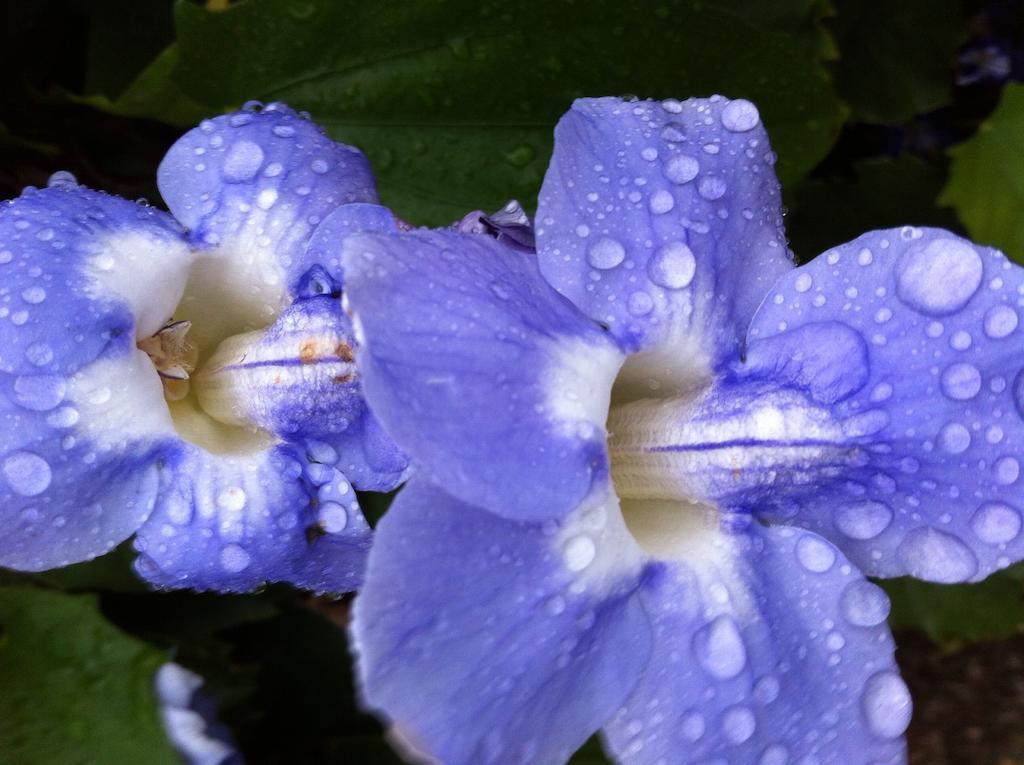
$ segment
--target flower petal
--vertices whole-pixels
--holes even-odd
[[[790,522],[810,528],[834,541],[866,574],[881,576],[909,575],[941,582],[978,580],[1024,556],[1021,462],[1024,458],[1024,354],[1019,321],[1024,272],[995,250],[977,246],[943,230],[909,228],[872,232],[827,253],[782,279],[758,312],[751,327],[747,372],[754,377],[775,377],[830,408],[849,436],[851,460],[842,468],[819,476],[812,489],[792,498]],[[823,350],[822,328],[832,326],[857,339],[844,354]]]
[[[355,312],[365,393],[371,408],[401,447],[458,498],[509,518],[536,519],[557,517],[571,511],[590,491],[594,479],[607,475],[604,428],[611,385],[623,357],[615,344],[541,280],[533,256],[508,247],[488,235],[419,231],[401,235],[354,235],[345,239],[344,267],[349,300]]]
[[[596,532],[588,549],[555,525],[509,521],[464,504],[422,480],[412,480],[378,526],[366,584],[356,602],[353,633],[364,700],[392,720],[398,733],[413,748],[449,765],[486,765],[490,763],[562,763],[624,702],[648,657],[650,627],[632,595],[641,577],[640,569],[615,570],[615,561],[601,561],[597,550],[615,546],[599,536],[625,532],[609,527]],[[600,498],[591,514],[604,513]],[[607,516],[618,516],[617,508],[610,508]]]
[[[750,318],[770,286],[791,266],[783,229],[779,186],[773,170],[774,157],[755,107],[747,101],[715,97],[677,102],[624,101],[616,98],[579,99],[556,127],[554,155],[540,194],[537,216],[537,247],[543,275],[588,315],[604,323],[629,349],[687,349],[711,366],[735,354]]]
[[[156,586],[231,592],[247,592],[265,583],[282,581],[314,591],[347,592],[361,582],[370,533],[350,484],[340,472],[293,445],[282,445],[242,456],[215,455],[191,446],[169,476],[156,509],[137,535],[134,545],[141,553],[135,565],[138,573]]]
[[[191,255],[175,224],[164,213],[67,183],[40,191],[31,190],[0,208],[0,273],[3,277],[0,339],[0,565],[34,571],[89,559],[108,551],[136,531],[150,513],[158,491],[161,464],[175,456],[177,448],[158,377],[149,358],[135,347],[136,340],[158,330],[180,297]]]
[[[213,702],[203,691],[204,680],[199,676],[172,661],[162,665],[156,673],[155,688],[164,728],[172,744],[187,765],[242,765],[243,761],[229,732],[217,722]]]
[[[217,260],[234,281],[278,290],[283,282],[293,294],[297,281],[310,265],[302,258],[312,230],[333,210],[350,202],[376,202],[375,184],[366,158],[357,149],[333,142],[315,124],[282,105],[273,103],[261,111],[242,111],[207,120],[181,138],[170,148],[158,171],[159,189],[173,215],[191,230],[196,242],[223,250]]]
[[[911,717],[911,699],[893,661],[894,645],[885,622],[889,605],[885,594],[854,570],[831,544],[811,533],[781,529],[763,529],[755,524],[746,537],[736,536],[734,552],[716,558],[711,550],[702,550],[703,559],[672,564],[664,577],[650,582],[641,597],[654,625],[654,654],[630,700],[605,730],[607,743],[619,762],[631,764],[728,762],[779,765],[792,762],[904,764],[903,734]]]

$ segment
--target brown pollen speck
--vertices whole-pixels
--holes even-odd
[[[350,345],[344,342],[340,342],[335,349],[335,353],[343,362],[352,362],[354,359],[354,355],[353,350]]]
[[[300,345],[299,354],[300,361],[304,364],[312,363],[317,360],[316,343],[314,340],[306,340]]]

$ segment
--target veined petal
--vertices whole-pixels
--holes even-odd
[[[234,337],[222,344],[195,379],[203,409],[228,425],[256,425],[282,439],[302,443],[318,441],[318,461],[336,465],[355,486],[362,490],[391,490],[405,478],[409,461],[378,424],[365,402],[355,358],[355,343],[351,324],[336,295],[325,294],[319,285],[312,296],[296,300],[267,331]],[[332,279],[324,272],[321,277],[310,275],[311,281]]]
[[[716,98],[658,102],[613,99],[579,99],[556,127],[554,155],[538,200],[537,249],[543,275],[588,315],[605,324],[630,350],[655,350],[694,357],[692,365],[714,366],[735,354],[751,316],[770,286],[792,266],[783,230],[779,186],[773,170],[774,157],[756,109],[749,101]]]
[[[762,528],[756,524],[718,550],[702,550],[700,559],[670,564],[664,576],[650,581],[639,595],[654,625],[654,653],[629,701],[605,730],[607,744],[619,762],[629,765],[728,763],[874,763],[900,765],[906,761],[903,735],[911,716],[911,700],[893,659],[894,645],[885,621],[890,604],[882,591],[859,575],[830,543],[806,531]]]
[[[1024,271],[995,250],[978,246],[942,230],[905,228],[870,233],[828,252],[789,275],[774,288],[751,324],[748,375],[762,380],[774,377],[831,410],[834,421],[844,428],[852,459],[839,469],[818,475],[811,490],[792,497],[783,517],[833,540],[867,575],[910,576],[944,582],[977,580],[1024,557],[1021,463],[1024,459],[1024,355],[1019,325],[1024,283]],[[822,327],[839,327],[844,337],[858,338],[844,354],[824,350]],[[768,517],[779,518],[779,505],[763,509]]]
[[[508,518],[535,519],[560,517],[575,507],[607,473],[604,424],[612,382],[624,357],[612,341],[541,279],[534,257],[485,235],[419,231],[398,235],[356,235],[346,238],[344,260],[346,287],[355,316],[365,394],[373,411],[403,449],[458,498]]]
[[[158,330],[180,296],[191,255],[175,224],[163,213],[70,184],[27,193],[0,208],[0,296],[0,433],[0,565],[34,571],[89,559],[108,551],[136,531],[151,511],[159,489],[161,465],[175,458],[179,448],[163,399],[159,379],[148,357],[136,348],[136,340]]]
[[[272,303],[285,286],[292,294],[298,281],[311,265],[303,256],[312,231],[333,210],[351,202],[376,202],[375,184],[366,157],[356,149],[331,141],[315,123],[276,103],[260,111],[243,111],[207,120],[178,140],[169,150],[157,172],[160,191],[173,215],[191,230],[196,242],[216,250],[201,278],[215,279],[227,276],[247,289],[265,292]]]
[[[628,534],[611,520],[619,517],[613,493],[598,492],[571,522],[541,524],[506,520],[458,501],[418,477],[404,489],[378,527],[365,586],[356,601],[353,634],[364,700],[393,722],[395,731],[413,750],[450,765],[526,764],[543,765],[563,763],[626,699],[648,658],[651,629],[633,594],[644,575],[638,554],[627,567],[618,541],[629,544]]]
[[[173,471],[169,471],[157,507],[134,540],[140,555],[135,565],[138,573],[156,586],[237,592],[249,591],[268,582],[284,581],[303,588],[324,592],[345,592],[354,589],[361,580],[371,533],[359,508],[355,493],[344,476],[329,464],[318,462],[296,445],[285,444],[243,455],[216,455],[191,446]]]

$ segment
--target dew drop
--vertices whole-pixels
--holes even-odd
[[[941,238],[929,242],[926,246],[910,248],[903,256],[896,268],[897,293],[902,301],[912,308],[922,313],[932,315],[946,315],[954,313],[964,307],[980,286],[983,274],[983,266],[980,256],[970,245],[952,238]]]
[[[941,377],[941,386],[945,395],[954,400],[963,401],[972,399],[980,392],[982,381],[980,372],[974,365],[967,363],[954,363],[945,369]]]
[[[648,266],[648,274],[654,283],[668,289],[681,289],[687,287],[693,280],[696,268],[696,259],[690,248],[682,242],[675,241],[667,244],[660,248],[651,259]]]
[[[726,193],[727,185],[724,179],[716,176],[706,176],[698,183],[698,192],[701,197],[709,201],[713,201],[721,198]]]
[[[706,728],[706,724],[702,715],[695,712],[684,715],[680,722],[680,730],[683,736],[691,742],[696,742],[704,735]]]
[[[647,292],[641,291],[635,291],[628,297],[628,309],[631,314],[638,317],[649,314],[653,307],[653,300]]]
[[[773,702],[778,698],[780,691],[780,683],[773,675],[765,675],[756,682],[752,690],[754,697],[760,704],[765,705]]]
[[[722,715],[722,731],[726,739],[733,745],[738,745],[748,740],[756,730],[756,718],[750,709],[741,705],[737,705],[725,710]]]
[[[758,110],[754,104],[744,99],[736,99],[727,104],[722,111],[721,118],[723,127],[732,132],[746,132],[757,126],[760,120]]]
[[[690,182],[698,175],[700,167],[698,160],[692,156],[679,154],[672,157],[665,163],[664,170],[664,174],[667,179],[673,183],[681,185]]]
[[[257,207],[263,210],[268,210],[272,208],[278,199],[278,191],[272,188],[267,188],[260,191],[257,196],[256,203]]]
[[[1003,485],[1010,485],[1014,483],[1018,480],[1020,473],[1020,465],[1018,460],[1010,455],[999,459],[993,464],[993,469],[997,482]]]
[[[888,528],[893,518],[893,513],[889,506],[881,502],[870,500],[840,505],[835,511],[833,516],[835,524],[839,531],[849,538],[857,540],[866,540],[876,537]]]
[[[238,183],[251,180],[257,173],[264,160],[264,153],[262,148],[256,143],[246,140],[239,140],[233,144],[227,152],[223,163],[222,176],[226,181]]]
[[[789,761],[789,752],[787,748],[780,744],[774,744],[766,747],[758,761],[758,765],[788,765]]]
[[[958,454],[962,453],[968,449],[971,443],[971,437],[970,433],[966,427],[959,423],[949,423],[941,429],[939,436],[939,443],[945,451],[951,454]]]
[[[617,240],[607,237],[601,237],[589,249],[587,255],[588,264],[597,269],[606,270],[614,268],[621,264],[625,257],[625,249]]]
[[[238,573],[244,570],[250,564],[250,555],[241,547],[235,544],[229,544],[220,552],[220,561],[223,568],[227,571],[233,573]]]
[[[883,623],[888,617],[891,607],[889,599],[881,588],[871,582],[860,580],[849,583],[840,596],[840,607],[845,619],[851,624],[858,627],[873,627]]]
[[[24,451],[17,451],[6,457],[3,463],[3,474],[8,484],[14,492],[22,496],[35,496],[46,490],[51,483],[52,475],[50,465],[41,457],[33,453]]]
[[[829,570],[835,562],[835,551],[828,543],[812,535],[805,535],[798,542],[796,546],[796,554],[799,561],[806,570],[816,573],[822,573]]]
[[[63,377],[55,375],[35,375],[31,376],[19,376],[14,382],[13,388],[15,401],[24,408],[34,411],[48,411],[59,405],[64,398],[66,390],[66,382]]]
[[[596,555],[596,546],[589,536],[581,535],[568,539],[563,548],[563,557],[566,568],[574,572],[582,571],[592,563]]]
[[[348,524],[348,514],[344,506],[335,502],[323,502],[319,508],[318,518],[322,527],[327,533],[336,534],[344,530]]]
[[[1014,508],[1004,503],[990,502],[980,506],[971,519],[971,527],[973,531],[983,542],[993,545],[997,545],[1009,543],[1018,537],[1022,526],[1022,519],[1020,513]]]
[[[871,676],[866,683],[861,700],[861,707],[870,731],[876,736],[883,739],[896,739],[905,732],[910,722],[912,711],[912,703],[908,688],[900,676],[893,671],[882,671]]]
[[[987,336],[992,339],[1001,339],[1006,337],[1017,328],[1019,321],[1018,315],[1014,309],[1006,305],[997,305],[988,310],[984,318],[984,330]]]
[[[738,675],[746,665],[746,649],[742,638],[734,621],[728,615],[722,615],[699,629],[694,636],[692,649],[698,662],[710,675],[720,679],[729,679]]]
[[[813,283],[813,279],[809,273],[803,272],[796,277],[794,284],[794,289],[800,293],[804,293],[810,290]]]
[[[651,212],[657,215],[664,214],[672,210],[675,204],[675,200],[671,193],[665,190],[658,190],[652,194],[649,200],[649,208]]]
[[[941,583],[958,583],[969,579],[977,572],[977,561],[971,550],[958,539],[950,534],[928,527],[920,527],[908,533],[897,549],[898,558],[908,574],[918,578]]]

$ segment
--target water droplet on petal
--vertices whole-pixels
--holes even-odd
[[[1019,321],[1018,315],[1014,309],[1006,305],[997,305],[988,310],[984,319],[984,330],[987,336],[992,339],[1001,339],[1006,337],[1017,328]]]
[[[648,273],[653,282],[668,289],[681,289],[687,287],[693,280],[696,268],[696,260],[694,254],[686,244],[677,241],[668,243],[659,249],[651,259],[648,266]]]
[[[942,374],[941,381],[942,390],[949,398],[959,401],[964,401],[972,399],[980,392],[982,381],[980,372],[974,365],[967,363],[954,363],[945,369]]]
[[[242,548],[235,544],[229,544],[220,552],[220,561],[223,568],[227,571],[233,573],[238,573],[244,570],[250,564],[250,555]]]
[[[796,549],[797,558],[803,567],[809,571],[817,573],[822,573],[829,570],[835,562],[835,551],[827,542],[812,535],[805,535],[797,542]]]
[[[866,683],[861,702],[861,706],[870,731],[877,737],[885,739],[894,739],[903,735],[909,724],[912,712],[912,703],[908,688],[900,676],[893,671],[882,671],[871,676]]]
[[[868,501],[846,504],[840,506],[835,510],[833,518],[836,526],[840,532],[851,539],[862,540],[872,539],[882,533],[890,524],[893,518],[893,511],[885,504],[881,502],[868,500]]]
[[[788,748],[780,744],[774,744],[767,747],[763,752],[758,762],[758,765],[788,765],[790,760]]]
[[[570,571],[577,572],[587,568],[593,561],[596,555],[596,546],[589,536],[581,535],[568,539],[563,548],[563,556],[565,565]]]
[[[997,481],[1003,485],[1010,485],[1016,482],[1020,475],[1020,465],[1018,460],[1010,455],[999,459],[994,463],[993,470]]]
[[[348,513],[343,505],[333,502],[325,502],[320,505],[318,516],[319,521],[322,527],[327,533],[336,534],[344,530],[348,524]]]
[[[960,454],[967,450],[971,443],[971,437],[970,433],[966,427],[959,423],[949,423],[942,428],[939,434],[939,442],[943,449],[951,454]]]
[[[631,294],[628,300],[628,310],[634,316],[643,316],[648,314],[653,308],[653,300],[647,292],[641,291],[636,291]]]
[[[688,740],[692,742],[696,742],[704,735],[706,728],[706,724],[702,715],[695,712],[684,715],[680,722],[680,729],[683,736]]]
[[[773,702],[777,699],[781,689],[779,681],[773,675],[765,675],[757,680],[752,690],[755,700],[762,705],[766,705]]]
[[[743,640],[735,623],[728,615],[722,615],[702,627],[695,633],[693,641],[693,651],[698,662],[711,675],[720,679],[729,679],[738,675],[746,665],[746,650]]]
[[[725,179],[715,176],[706,176],[698,183],[698,192],[702,198],[711,201],[719,199],[726,194],[727,186]]]
[[[977,561],[972,551],[958,539],[950,534],[930,527],[921,527],[909,532],[897,548],[897,555],[904,568],[909,575],[930,581],[945,583],[963,582],[971,578],[977,572]]]
[[[746,132],[757,126],[760,120],[758,110],[754,104],[744,99],[735,99],[725,106],[721,115],[722,126],[732,132]]]
[[[800,293],[805,293],[812,287],[813,281],[812,277],[809,273],[803,272],[796,277],[794,284],[794,289]]]
[[[926,246],[910,248],[902,257],[896,268],[897,294],[908,306],[924,314],[945,315],[957,312],[970,300],[980,285],[984,270],[980,255],[969,245],[953,238],[944,238],[931,241]]]
[[[24,451],[18,451],[7,456],[3,463],[3,474],[10,488],[16,493],[22,496],[35,496],[46,490],[51,483],[52,475],[50,465],[41,457],[33,453]]]
[[[601,237],[589,249],[587,255],[588,264],[597,269],[606,270],[614,268],[621,264],[625,257],[625,249],[618,241],[609,237]]]
[[[1019,536],[1022,526],[1022,519],[1020,513],[1014,508],[1004,503],[990,502],[982,505],[975,513],[971,520],[971,527],[975,534],[984,542],[994,545],[1005,544],[1011,542]]]
[[[251,180],[257,173],[264,160],[264,153],[262,148],[256,143],[246,140],[239,140],[232,145],[225,155],[222,171],[222,176],[226,181],[238,183]]]
[[[13,386],[15,401],[24,408],[35,411],[48,411],[56,407],[63,400],[66,389],[66,382],[63,377],[52,375],[34,375],[17,377]]]
[[[665,190],[658,190],[652,194],[649,200],[649,208],[651,212],[657,215],[664,214],[672,210],[675,204],[675,200],[671,193]]]
[[[881,588],[870,582],[863,580],[851,582],[845,589],[840,597],[840,607],[846,620],[852,625],[860,627],[873,627],[883,623],[888,617],[891,607],[889,599]]]
[[[678,184],[684,184],[690,182],[698,175],[700,167],[697,159],[687,155],[674,155],[665,163],[664,170],[664,174],[667,179],[673,183]]]
[[[756,718],[750,709],[740,704],[726,709],[722,715],[722,730],[725,737],[731,744],[738,745],[748,740],[753,734],[756,728]]]

